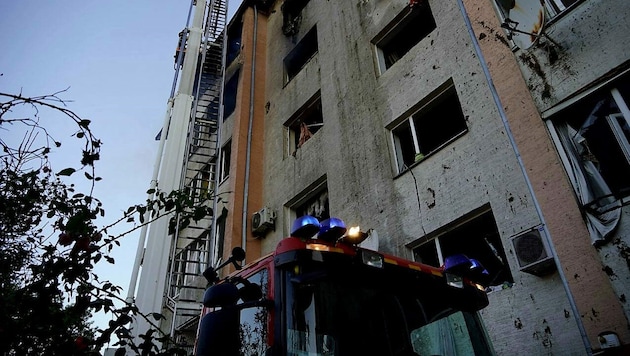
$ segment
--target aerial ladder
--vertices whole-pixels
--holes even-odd
[[[217,200],[214,188],[218,185],[217,162],[220,152],[220,129],[222,110],[225,58],[225,35],[227,16],[227,0],[191,0],[186,27],[181,33],[175,60],[175,75],[162,130],[159,135],[160,141],[148,200],[155,199],[155,192],[186,191],[195,204],[211,207],[212,214],[186,226],[177,225],[174,234],[169,234],[169,219],[179,220],[179,216],[166,216],[141,228],[138,249],[129,287],[127,301],[134,302],[142,313],[162,313],[167,319],[160,324],[160,328],[174,339],[183,344],[194,338],[195,330],[190,328],[198,318],[201,307],[199,301],[205,287],[196,277],[211,264]],[[146,321],[138,319],[134,328],[136,334],[144,333],[150,327]]]

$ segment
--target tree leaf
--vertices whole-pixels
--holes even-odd
[[[77,171],[73,168],[66,168],[57,173],[57,175],[64,176],[69,176],[73,174],[73,173]]]
[[[151,316],[157,321],[158,321],[163,318],[162,314],[158,313],[151,313]]]

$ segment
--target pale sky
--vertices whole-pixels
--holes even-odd
[[[103,202],[106,213],[103,225],[121,216],[127,207],[145,202],[157,153],[158,143],[154,138],[161,128],[174,77],[174,57],[179,32],[185,27],[190,5],[190,0],[112,0],[106,1],[80,0],[3,0],[0,6],[0,92],[19,93],[29,97],[48,94],[69,88],[59,97],[68,101],[67,106],[81,117],[92,121],[91,128],[102,141],[101,160],[96,164],[97,175],[104,179],[97,183],[94,195]],[[97,272],[101,277],[123,287],[122,298],[126,296],[132,267],[135,257],[139,231],[123,239],[122,246],[114,249],[115,266],[101,262]],[[56,115],[45,116],[42,112],[42,124],[52,131],[63,144],[57,156],[54,169],[58,171],[67,166],[79,167],[80,149],[71,146],[79,140],[70,136],[74,131],[68,120]],[[229,0],[229,13],[233,14],[242,0]],[[127,225],[117,231],[125,231],[133,226]],[[6,139],[7,131],[1,129],[0,134]]]

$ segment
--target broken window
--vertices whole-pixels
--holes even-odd
[[[421,161],[442,148],[446,145],[467,132],[467,126],[456,91],[451,81],[445,89],[438,89],[419,105],[419,109],[391,130],[394,144],[394,148],[398,171],[400,174],[416,162]]]
[[[427,0],[418,2],[414,7],[406,7],[403,11],[383,33],[379,34],[373,42],[377,48],[379,66],[381,73],[389,68],[401,58],[423,39],[429,35],[436,27],[436,23]]]
[[[413,249],[414,259],[419,262],[437,267],[442,266],[446,257],[458,254],[463,254],[480,262],[489,273],[490,286],[511,286],[514,282],[494,217],[491,211],[487,211],[450,230],[433,238]]]
[[[317,132],[323,127],[323,118],[321,98],[321,94],[319,91],[305,103],[285,124],[287,130],[288,146],[288,152],[295,157],[297,150]]]
[[[221,150],[220,161],[220,183],[229,177],[230,167],[231,145],[231,140],[225,144]]]
[[[289,82],[292,78],[296,76],[309,61],[318,51],[318,43],[316,27],[313,27],[284,59],[285,75],[285,82]]]
[[[552,117],[550,128],[555,129],[557,145],[562,147],[561,154],[567,171],[587,219],[587,223],[593,244],[604,242],[617,225],[620,217],[620,207],[629,201],[630,193],[630,112],[627,105],[630,100],[630,82],[626,80],[600,91],[562,111]]]

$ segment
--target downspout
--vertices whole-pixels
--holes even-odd
[[[252,133],[254,110],[254,104],[255,64],[257,37],[258,15],[256,4],[253,5],[254,13],[254,29],[252,51],[252,62],[250,84],[250,94],[249,117],[248,128],[245,172],[244,193],[243,198],[242,221],[241,225],[242,229],[241,247],[246,250],[247,229],[248,207],[249,183],[250,170],[251,150]]]
[[[579,312],[556,250],[554,245],[551,240],[551,235],[549,231],[534,191],[533,187],[529,178],[509,125],[506,114],[497,91],[494,85],[487,65],[483,56],[483,54],[462,0],[457,0],[458,4],[478,58],[496,106],[504,126],[505,130],[518,162],[519,167],[525,180],[537,213],[542,225],[544,232],[565,291],[585,348],[587,355],[593,355],[591,345],[582,322]]]

